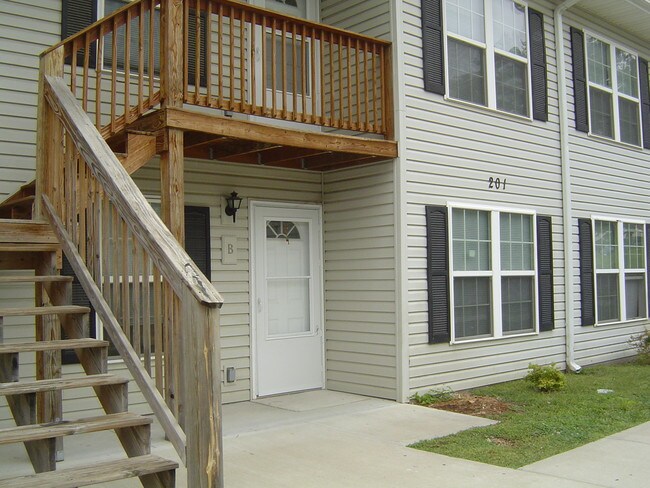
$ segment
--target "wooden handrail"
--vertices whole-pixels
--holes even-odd
[[[184,250],[176,241],[137,187],[106,142],[100,137],[86,113],[80,107],[62,78],[46,77],[45,95],[52,108],[59,116],[68,132],[72,134],[79,151],[90,168],[117,209],[127,222],[132,232],[139,237],[146,250],[159,267],[179,295],[184,293],[183,286],[187,287],[201,304],[219,308],[223,302],[222,298]]]

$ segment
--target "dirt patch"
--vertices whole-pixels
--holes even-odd
[[[448,411],[470,415],[489,418],[495,418],[502,414],[515,410],[514,405],[497,399],[493,397],[483,396],[477,396],[467,393],[456,393],[452,399],[440,402],[430,405],[431,407]]]

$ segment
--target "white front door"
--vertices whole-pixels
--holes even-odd
[[[321,245],[321,226],[320,209],[315,207],[273,206],[253,203],[252,208],[252,240],[253,244],[252,257],[253,297],[252,306],[255,343],[255,376],[254,381],[255,397],[324,387],[323,351]]]

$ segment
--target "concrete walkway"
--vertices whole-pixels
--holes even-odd
[[[650,422],[579,448],[515,470],[415,450],[405,446],[418,440],[446,435],[466,429],[491,424],[489,420],[410,405],[327,391],[316,391],[224,406],[225,488],[322,488],[440,487],[444,488],[487,487],[510,488],[621,487],[640,488],[650,486]],[[115,455],[116,442],[112,434],[73,437],[66,441],[66,460],[60,468],[80,461],[79,452],[92,453],[95,458],[105,460]],[[22,446],[0,446],[0,478],[32,471]],[[161,431],[157,428],[152,434],[152,452],[165,457],[176,457],[173,448],[164,439]],[[103,485],[114,488],[140,486],[131,481]],[[179,488],[186,487],[184,470],[179,470],[177,476]]]

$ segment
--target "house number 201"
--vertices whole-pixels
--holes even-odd
[[[492,177],[489,177],[488,184],[488,188],[492,190],[505,190],[506,188],[506,182],[507,182],[506,178],[502,179],[498,177],[496,178]]]

